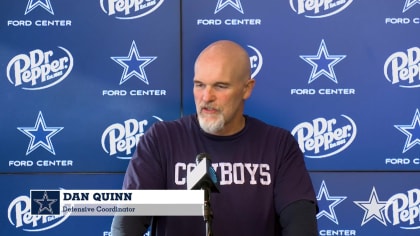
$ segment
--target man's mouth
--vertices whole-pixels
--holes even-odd
[[[201,113],[208,114],[215,114],[219,112],[218,109],[211,107],[207,106],[203,106],[202,108],[201,106]]]

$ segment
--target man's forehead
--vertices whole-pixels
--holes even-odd
[[[195,82],[205,83],[210,84],[228,84],[232,83],[232,79],[221,77],[214,79],[206,77],[199,77],[195,76],[193,80]]]

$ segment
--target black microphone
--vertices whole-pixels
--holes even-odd
[[[210,156],[206,153],[201,153],[196,156],[196,162],[197,166],[193,170],[187,174],[187,190],[200,189],[207,189],[212,192],[219,192],[219,186],[217,178],[216,173],[211,164],[211,160]]]

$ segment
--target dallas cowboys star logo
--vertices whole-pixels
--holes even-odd
[[[333,67],[335,65],[346,57],[346,55],[330,55],[325,44],[324,39],[322,39],[317,55],[301,55],[300,57],[312,66],[312,70],[308,84],[309,84],[322,75],[324,75],[331,80],[336,83],[338,83]]]
[[[126,57],[111,57],[112,61],[113,60],[123,67],[125,67],[119,84],[121,85],[133,76],[135,76],[148,85],[149,83],[144,68],[158,57],[144,56],[141,57],[139,53],[136,45],[133,40],[128,56]]]
[[[227,6],[229,5],[231,6],[241,13],[244,14],[244,13],[240,0],[218,0],[218,2],[216,8],[214,12],[214,14],[216,14],[221,10]]]
[[[51,214],[55,214],[54,213],[52,209],[51,205],[55,203],[59,199],[49,199],[47,192],[45,191],[42,199],[34,199],[34,200],[39,206],[38,214],[40,214],[45,211],[47,211],[51,213]]]
[[[47,127],[41,111],[39,113],[34,127],[17,127],[17,129],[26,135],[30,138],[30,142],[27,149],[26,156],[39,147],[43,147],[45,149],[55,155],[54,148],[50,139],[65,127]]]
[[[354,203],[360,207],[365,211],[364,216],[362,220],[361,226],[373,219],[375,219],[382,223],[383,225],[387,226],[385,219],[384,212],[387,201],[379,201],[375,188],[374,186],[373,188],[368,201],[354,201]]]
[[[406,0],[403,10],[403,13],[408,10],[412,7],[417,4],[420,4],[420,0]]]
[[[411,125],[394,125],[394,127],[398,129],[400,131],[407,136],[407,137],[402,153],[404,153],[416,145],[420,145],[420,113],[418,109],[416,109],[416,111],[412,121]]]
[[[53,9],[51,4],[50,1],[51,0],[29,0],[24,14],[26,15],[27,14],[33,10],[37,7],[41,7],[43,8],[51,14],[54,15]]]
[[[324,180],[322,183],[319,191],[317,197],[319,208],[321,209],[317,215],[317,219],[321,218],[323,216],[327,217],[329,219],[338,225],[338,219],[335,212],[334,208],[348,197],[344,196],[330,196]],[[328,206],[328,210],[322,208],[327,208]]]

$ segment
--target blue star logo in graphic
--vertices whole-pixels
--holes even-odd
[[[385,219],[384,212],[387,201],[379,201],[375,188],[374,186],[373,188],[368,201],[354,201],[354,203],[360,207],[365,211],[364,216],[362,220],[361,226],[362,226],[374,218],[384,225],[387,226]]]
[[[54,12],[52,6],[50,2],[50,0],[29,0],[27,6],[25,10],[25,15],[27,14],[37,7],[41,7],[43,8],[51,14],[54,15]]]
[[[39,113],[34,127],[17,127],[17,129],[26,135],[30,138],[30,142],[27,149],[26,156],[39,147],[42,147],[48,151],[55,155],[54,148],[50,139],[65,127],[47,127],[41,111]]]
[[[418,109],[416,109],[416,111],[412,121],[411,125],[394,125],[394,127],[398,129],[400,131],[407,136],[407,137],[402,153],[404,153],[416,145],[420,145],[420,113]]]
[[[338,225],[338,221],[334,208],[348,197],[344,196],[330,196],[324,180],[322,183],[319,191],[317,196],[318,204],[320,208],[320,210],[316,217],[318,219],[324,216],[326,217]],[[325,209],[328,208],[328,210]]]
[[[215,14],[222,10],[224,8],[229,5],[231,6],[241,13],[244,14],[244,13],[240,0],[218,0],[218,2],[215,10],[214,13]]]
[[[126,57],[111,57],[112,61],[113,60],[123,67],[124,69],[121,79],[119,84],[121,85],[133,76],[135,76],[148,85],[149,83],[144,68],[158,57],[146,56],[140,56],[136,45],[133,40],[128,56]]]
[[[417,4],[420,4],[420,0],[406,0],[403,10],[403,13],[408,10],[412,7]]]
[[[312,66],[312,70],[308,84],[309,84],[322,75],[324,75],[331,80],[336,83],[338,83],[333,67],[335,65],[346,57],[346,55],[330,55],[328,51],[325,43],[323,39],[322,39],[317,55],[301,55],[300,58],[301,58]]]
[[[52,209],[52,204],[54,204],[59,199],[50,199],[48,196],[47,192],[45,191],[42,199],[34,199],[34,200],[39,206],[38,214],[40,214],[45,211],[47,211],[51,213],[51,214],[55,214],[54,213]]]

